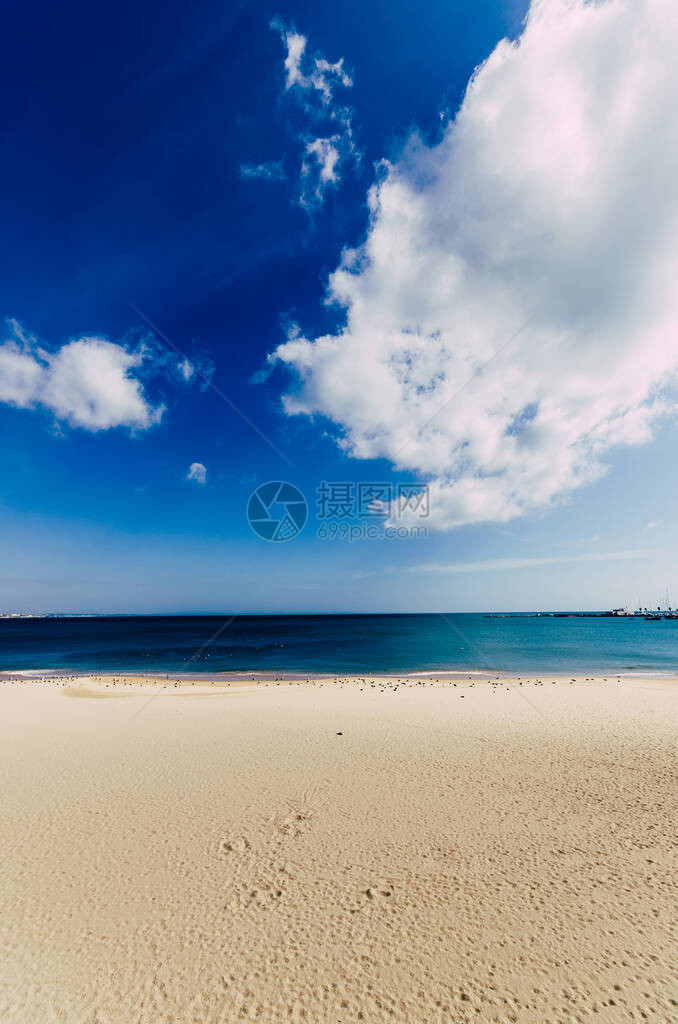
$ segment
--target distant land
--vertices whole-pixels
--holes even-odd
[[[666,618],[678,620],[678,611],[668,606],[664,608],[640,608],[634,611],[626,608],[617,608],[609,610],[495,612],[447,612],[443,614],[456,614],[483,615],[487,618],[533,618],[540,617],[563,618],[600,618],[615,617],[625,619]],[[220,612],[154,613],[63,612],[59,613],[0,612],[0,619],[40,619],[109,618],[204,618],[233,616],[229,610]],[[340,617],[344,615],[352,617],[369,617],[375,615],[431,615],[426,612],[391,612],[309,613],[297,612],[284,614],[263,612],[248,612],[234,617],[299,617]]]

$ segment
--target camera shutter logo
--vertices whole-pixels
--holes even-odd
[[[305,526],[308,516],[308,508],[306,500],[300,490],[293,485],[283,481],[271,481],[260,486],[251,494],[247,507],[247,519],[254,532],[265,540],[273,542],[287,541],[297,536]]]

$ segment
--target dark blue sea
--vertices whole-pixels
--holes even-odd
[[[487,617],[479,614],[407,615],[240,616],[230,621],[222,616],[142,617],[74,617],[39,619],[0,620],[0,671],[44,669],[111,672],[186,673],[404,673],[467,670],[482,670],[517,673],[542,672],[678,672],[678,620],[647,622],[641,619],[577,617]]]

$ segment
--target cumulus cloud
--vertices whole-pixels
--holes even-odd
[[[330,281],[328,298],[346,310],[345,326],[338,333],[314,338],[295,332],[270,357],[294,370],[298,385],[283,399],[288,414],[322,415],[337,424],[339,444],[356,459],[384,457],[430,483],[432,524],[447,529],[470,523],[504,521],[548,506],[605,473],[608,453],[616,446],[647,443],[660,416],[674,409],[669,397],[678,372],[677,322],[678,140],[674,114],[678,101],[674,54],[678,43],[678,7],[670,0],[533,0],[521,38],[502,41],[473,75],[460,108],[434,146],[413,134],[397,162],[385,163],[369,195],[370,223],[364,244],[345,251]]]
[[[358,163],[360,158],[355,142],[352,124],[353,112],[351,107],[335,102],[335,94],[338,88],[351,88],[354,82],[344,67],[343,57],[333,64],[321,55],[309,53],[307,37],[275,18],[270,26],[279,33],[285,47],[285,91],[298,101],[309,123],[309,128],[302,133],[303,150],[300,169],[300,184],[298,200],[301,206],[310,211],[321,204],[329,187],[336,187],[342,179],[345,169]]]
[[[240,167],[240,176],[245,180],[282,181],[286,180],[286,174],[282,160],[278,161],[270,161],[257,164],[242,164]]]
[[[207,474],[206,467],[201,463],[195,462],[190,465],[186,479],[197,484],[202,485],[206,484]]]
[[[38,346],[36,339],[27,334],[15,320],[8,320],[9,335],[0,345],[0,401],[20,408],[45,407],[53,413],[57,420],[92,431],[103,430],[121,426],[144,430],[159,422],[164,412],[164,406],[150,404],[138,375],[147,354],[142,346],[134,350],[101,337],[83,337],[69,341],[55,352],[49,352]]]

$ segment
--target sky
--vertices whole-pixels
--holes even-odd
[[[457,611],[588,609],[658,604],[669,587],[678,602],[676,441],[678,158],[676,50],[678,12],[669,0],[500,0],[346,3],[107,3],[96,4],[15,6],[4,13],[6,48],[0,68],[2,273],[0,283],[0,611],[113,613]],[[280,540],[264,540],[252,515],[251,494],[264,486],[264,519],[289,525],[290,502],[266,504],[267,482],[297,487],[309,507]]]

